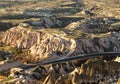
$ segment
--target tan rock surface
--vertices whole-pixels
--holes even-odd
[[[11,29],[6,31],[4,35],[4,37],[2,41],[4,43],[7,45],[13,45],[14,47],[27,49],[30,50],[30,54],[35,56],[39,56],[38,59],[41,60],[52,56],[53,55],[57,57],[69,56],[70,55],[75,51],[76,44],[75,40],[67,38],[54,35],[51,34],[44,31],[45,30],[41,30],[27,29],[20,26],[17,27],[11,28]]]

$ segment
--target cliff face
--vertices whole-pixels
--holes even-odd
[[[120,52],[120,39],[119,41],[120,34],[118,33],[113,33],[107,37],[103,38],[95,38],[85,39],[81,39],[77,40],[77,45],[76,43],[77,47],[76,45],[76,51],[74,52],[81,53],[92,53],[107,52]]]
[[[81,54],[89,54],[93,53],[108,52],[120,52],[120,38],[119,40],[120,36],[120,33],[118,32],[114,32],[110,33],[106,33],[105,35],[99,34],[95,36],[94,34],[90,35],[89,34],[90,38],[84,38],[76,39],[76,47],[74,53],[72,53],[72,56],[75,56]]]
[[[106,33],[104,37],[104,34],[100,35],[102,34],[94,35],[96,34],[86,34],[91,38],[85,38],[85,37],[77,39],[73,39],[65,37],[68,35],[61,31],[52,31],[54,30],[47,31],[50,29],[42,29],[38,30],[27,28],[25,28],[19,25],[19,26],[14,27],[8,30],[4,33],[4,38],[3,36],[2,42],[6,44],[6,45],[10,45],[19,48],[21,48],[30,50],[30,54],[32,55],[34,59],[38,60],[42,60],[48,58],[53,59],[57,58],[64,57],[81,54],[91,53],[108,52],[120,52],[120,33],[118,32],[116,32]],[[49,33],[50,32],[52,33]]]
[[[85,20],[85,19],[80,21],[74,22],[65,27],[65,29],[71,32],[76,32],[71,34],[73,34],[73,36],[77,37],[78,35],[78,38],[76,40],[76,46],[77,44],[75,51],[75,55],[83,53],[92,53],[107,52],[111,52],[111,51],[115,52],[119,52],[120,50],[120,32],[119,32],[120,30],[119,19],[117,20],[118,19],[108,18],[90,18]],[[80,36],[81,34],[84,34],[81,39]]]
[[[48,33],[44,30],[37,30],[24,28],[20,26],[18,26],[13,28],[12,28],[6,31],[4,35],[4,39],[3,37],[2,42],[6,44],[7,45],[11,45],[15,47],[20,48],[28,49],[30,50],[30,54],[36,56],[37,59],[41,60],[45,58],[53,56],[52,57],[68,56],[73,52],[74,52],[76,45],[75,40],[66,38],[58,35],[53,35]]]

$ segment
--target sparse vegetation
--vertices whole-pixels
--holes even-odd
[[[9,78],[6,78],[0,81],[0,83],[4,83],[8,81],[15,79],[11,77],[7,77]]]
[[[12,52],[13,54],[17,54],[22,53],[22,50],[14,47],[8,46],[4,46],[4,45],[0,47],[0,52],[2,50]]]

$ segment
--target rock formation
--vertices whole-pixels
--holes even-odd
[[[32,26],[39,28],[56,28],[63,27],[63,22],[58,19],[53,17],[47,18],[48,17],[44,17],[39,20],[37,21],[28,21],[26,22]]]
[[[4,35],[4,37],[2,41],[4,43],[7,45],[11,45],[18,48],[21,48],[30,50],[30,54],[34,55],[33,57],[33,59],[35,55],[39,60],[40,60],[44,59],[48,57],[53,57],[51,56],[55,57],[68,56],[72,54],[75,50],[76,44],[75,40],[63,37],[63,36],[55,34],[54,35],[52,34],[47,33],[45,30],[39,30],[29,29],[19,26],[12,28],[6,31]]]
[[[9,81],[6,81],[5,84],[13,84],[11,83],[18,84],[22,84],[20,83],[27,84],[33,84],[33,83],[37,84],[41,83],[42,84],[62,84],[60,83],[69,84],[74,84],[91,83],[97,84],[100,83],[116,83],[118,81],[119,83],[118,77],[119,79],[120,64],[119,62],[111,61],[107,61],[100,58],[97,58],[93,59],[88,59],[85,63],[81,63],[83,64],[78,66],[80,67],[76,67],[72,68],[71,63],[65,63],[59,64],[59,66],[56,64],[48,67],[44,66],[37,66],[25,67],[26,65],[23,67],[16,68],[12,68],[10,71],[10,75],[7,77],[10,78]],[[61,73],[60,71],[61,66],[66,73]],[[68,68],[68,65],[70,65],[70,68]],[[74,65],[73,63],[72,65]],[[1,84],[1,80],[0,82]],[[69,70],[66,70],[67,69]],[[70,70],[71,69],[73,70]]]
[[[2,40],[2,42],[6,44],[7,45],[11,45],[17,48],[28,49],[30,54],[32,55],[31,57],[36,60],[42,60],[48,58],[53,59],[57,58],[70,56],[74,55],[94,53],[105,52],[120,52],[120,40],[119,27],[116,28],[118,28],[117,31],[115,26],[114,28],[111,26],[106,26],[105,22],[103,19],[99,19],[99,18],[97,19],[91,19],[87,21],[89,22],[83,23],[77,22],[70,25],[66,27],[67,32],[63,30],[62,31],[58,30],[49,31],[49,29],[34,29],[28,26],[26,27],[19,25],[8,30],[3,34],[4,36]],[[83,33],[74,33],[79,35],[77,39],[75,39],[69,37],[68,39],[68,36],[73,36],[71,35],[75,32],[77,31],[77,32],[79,31]],[[96,25],[101,25],[101,29],[96,27],[98,26]],[[109,21],[107,20],[106,22],[111,22]],[[100,32],[97,34],[95,33]],[[74,36],[75,37],[78,35]],[[112,22],[114,21],[110,21]],[[114,23],[110,23],[112,24]],[[72,33],[70,33],[71,31]],[[71,26],[72,25],[74,26]],[[72,27],[74,28],[71,28]]]
[[[120,80],[120,59],[119,55],[120,49],[120,9],[119,0],[108,0],[110,1],[102,0],[60,0],[47,0],[28,2],[22,2],[18,0],[14,4],[9,2],[0,2],[1,7],[0,12],[2,10],[0,18],[1,19],[0,26],[0,84],[106,84],[117,83],[119,84]],[[11,7],[2,7],[7,4],[11,4]],[[102,55],[99,53],[108,53]],[[22,8],[22,4],[24,5]]]

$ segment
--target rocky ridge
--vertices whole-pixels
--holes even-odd
[[[96,59],[90,59],[86,61],[86,62],[81,65],[78,66],[81,68],[75,67],[76,66],[72,63],[67,63],[69,62],[58,64],[52,65],[45,67],[47,66],[32,66],[27,68],[27,67],[12,68],[10,71],[10,75],[8,77],[11,79],[8,81],[3,82],[6,84],[33,84],[31,83],[40,84],[62,84],[60,83],[67,84],[81,84],[85,83],[96,84],[103,83],[108,84],[117,83],[119,84],[119,80],[118,80],[120,73],[119,75],[120,67],[119,69],[120,63],[117,61],[108,61],[98,58],[94,58]],[[103,68],[104,66],[104,70]]]
[[[112,59],[112,57],[108,57],[107,60],[103,57],[104,58],[97,58],[93,59],[83,60],[85,62],[79,61],[67,62],[63,63],[50,65],[46,66],[41,65],[37,66],[33,64],[34,65],[29,65],[23,64],[19,64],[23,66],[17,67],[17,65],[20,63],[16,62],[14,64],[14,60],[22,60],[23,63],[31,63],[41,61],[43,62],[46,61],[65,58],[69,56],[76,56],[80,54],[87,54],[105,52],[120,52],[120,39],[119,24],[114,24],[119,22],[119,21],[112,23],[108,25],[105,25],[103,19],[99,21],[100,20],[96,18],[96,20],[92,19],[89,21],[82,22],[78,21],[79,22],[74,22],[64,28],[60,29],[45,29],[41,28],[37,29],[25,23],[21,23],[17,26],[13,27],[2,33],[1,34],[1,43],[5,45],[14,47],[18,49],[25,49],[28,51],[26,52],[21,54],[17,54],[10,57],[13,62],[8,62],[8,65],[11,66],[11,64],[18,68],[13,68],[9,70],[7,75],[10,80],[3,83],[10,84],[14,83],[15,84],[33,84],[33,83],[37,84],[41,83],[42,84],[72,84],[93,83],[97,84],[100,83],[116,83],[118,81],[120,68],[119,70],[120,65],[119,61],[118,57],[115,61],[110,59]],[[6,62],[3,63],[1,67],[7,66],[7,61],[9,60],[5,58]],[[74,38],[69,36],[76,36],[77,33],[79,38]],[[101,28],[95,26],[97,25],[101,25],[101,22],[103,22]],[[104,31],[102,30],[107,29]],[[108,22],[110,21],[105,21]],[[80,26],[83,25],[85,26]],[[2,68],[1,69],[3,72]],[[95,24],[96,21],[96,25]]]
[[[52,31],[48,29],[35,29],[30,26],[26,24],[21,24],[8,30],[3,34],[5,36],[1,39],[4,44],[13,46],[17,48],[28,49],[30,54],[35,56],[30,56],[38,60],[42,60],[48,58],[52,59],[55,58],[71,56],[73,56],[81,54],[85,54],[105,52],[120,52],[120,40],[119,27],[117,28],[118,32],[115,31],[116,27],[113,28],[113,30],[108,30],[112,27],[106,26],[106,30],[104,29],[104,25],[103,23],[103,28],[104,32],[103,33],[102,28],[100,29],[96,27],[94,29],[94,26],[89,27],[90,24],[85,23],[81,23],[81,24],[76,23],[76,24],[72,24],[73,26],[73,30],[68,30],[71,25],[69,27],[69,25],[65,27],[65,30],[57,30],[53,29]],[[72,32],[74,33],[75,31],[79,31],[83,33],[78,34],[78,37],[80,37],[75,39],[73,38],[68,37],[72,35],[71,31]],[[95,24],[97,25],[100,24],[99,22]],[[97,33],[98,30],[99,32],[99,34],[95,34]],[[84,26],[80,26],[81,25],[86,25]],[[77,24],[78,26],[74,26]],[[95,26],[94,22],[93,23]],[[87,29],[89,30],[84,30]]]
[[[6,21],[9,17],[11,23],[14,18],[15,22],[20,23],[16,21],[18,19],[22,20],[20,22],[25,22],[13,27],[10,23],[0,23],[0,84],[114,84],[120,84],[120,57],[111,54],[105,55],[100,55],[93,58],[88,58],[84,56],[84,55],[88,54],[92,55],[94,53],[110,52],[119,53],[120,51],[120,14],[119,7],[120,9],[119,0],[112,0],[108,1],[102,0],[71,0],[73,1],[65,0],[55,0],[59,2],[56,2],[53,0],[55,3],[46,1],[49,3],[52,3],[52,5],[44,3],[35,2],[31,4],[26,4],[23,6],[17,6],[15,12],[20,10],[24,11],[25,8],[29,14],[33,14],[31,16],[23,14],[17,15],[12,15],[14,16],[9,15],[11,12],[14,13],[14,9],[12,11],[8,8],[9,13],[6,17],[2,16],[0,18]],[[79,59],[73,60],[63,62],[63,59],[68,58],[72,56],[81,56],[83,55],[85,60]],[[61,58],[62,62],[44,65],[47,62],[59,60]],[[37,19],[33,18],[31,17],[38,17]],[[56,18],[52,16],[55,14]],[[31,18],[28,21],[27,18]],[[47,0],[42,0],[45,1]],[[46,7],[48,8],[43,8]],[[1,12],[2,13],[5,11]],[[49,13],[46,12],[51,12]]]
[[[34,55],[39,58],[38,59],[42,60],[40,59],[45,59],[45,58],[53,56],[57,57],[64,56],[68,56],[73,52],[74,52],[76,45],[74,40],[72,39],[66,38],[60,35],[56,36],[58,35],[53,35],[48,33],[43,30],[35,30],[24,28],[20,26],[18,26],[13,28],[12,28],[6,31],[4,35],[4,39],[3,37],[2,42],[6,44],[7,45],[11,45],[18,48],[28,49],[30,50],[30,54]]]

